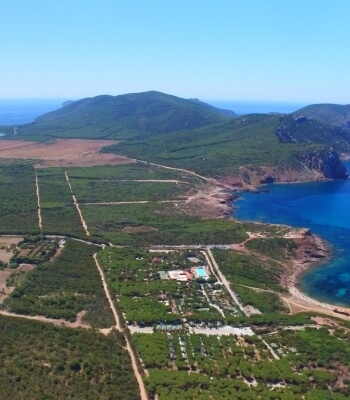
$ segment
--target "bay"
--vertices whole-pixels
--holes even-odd
[[[305,227],[310,228],[312,232],[320,235],[331,244],[333,253],[332,258],[322,265],[308,270],[300,279],[299,289],[308,295],[321,301],[343,306],[350,306],[350,180],[289,184],[271,184],[263,187],[270,192],[260,194],[248,192],[242,193],[241,197],[233,203],[235,208],[233,216],[239,219],[266,223],[285,224],[295,227]],[[350,163],[346,163],[349,171]]]

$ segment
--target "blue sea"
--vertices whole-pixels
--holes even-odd
[[[65,101],[61,99],[0,99],[0,126],[11,125],[15,126],[31,122],[37,117],[45,113],[61,108],[62,104]]]
[[[312,232],[320,235],[330,243],[333,249],[333,254],[331,260],[306,272],[300,279],[300,289],[307,294],[319,300],[338,305],[350,306],[350,180],[292,184],[273,184],[263,186],[269,193],[244,193],[233,205],[238,208],[233,212],[235,217],[243,220],[285,224],[295,227],[309,227]],[[350,163],[346,163],[348,170],[350,170]]]

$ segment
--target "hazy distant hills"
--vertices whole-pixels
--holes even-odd
[[[341,126],[347,129],[350,129],[350,105],[326,104],[313,104],[300,109],[293,114],[306,116],[311,119],[315,119],[331,125],[337,126]]]
[[[154,91],[140,93],[128,94],[117,96],[104,95],[72,102],[66,102],[62,108],[39,117],[32,123],[21,126],[18,130],[20,134],[48,135],[57,137],[125,139],[140,135],[144,136],[169,133],[187,129],[191,129],[227,120],[235,113],[218,109],[202,102],[184,99]]]

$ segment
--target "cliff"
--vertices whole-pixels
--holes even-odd
[[[339,158],[338,154],[333,149],[318,149],[320,150],[308,151],[300,154],[298,158],[301,163],[301,167],[297,169],[280,165],[276,166],[262,166],[258,167],[246,166],[241,166],[239,175],[243,185],[249,185],[256,186],[261,184],[277,182],[289,182],[312,181],[318,181],[326,179],[348,179],[348,172],[345,166]]]

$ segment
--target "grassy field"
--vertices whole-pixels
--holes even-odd
[[[43,225],[43,233],[50,234],[70,235],[80,237],[84,237],[85,235],[79,216],[73,202],[70,190],[64,174],[64,170],[60,168],[47,168],[45,169],[37,169],[40,197],[41,209]]]
[[[63,318],[69,321],[75,321],[78,313],[85,312],[82,321],[95,327],[107,328],[113,325],[113,317],[103,289],[99,274],[92,255],[100,249],[95,246],[86,244],[71,240],[67,240],[63,251],[59,258],[38,266],[31,272],[27,276],[21,285],[17,287],[4,304],[4,307],[13,312],[28,315],[40,315],[57,319]]]
[[[51,325],[18,318],[0,316],[0,340],[1,344],[0,375],[1,399],[82,400],[111,400],[134,400],[139,399],[138,387],[132,371],[130,359],[126,351],[122,349],[123,344],[123,337],[115,333],[106,336],[91,330],[60,328]]]
[[[39,233],[39,226],[37,210],[37,201],[35,183],[35,171],[32,165],[26,164],[14,163],[16,164],[0,165],[0,195],[1,199],[0,206],[0,233],[9,234],[14,234]]]

